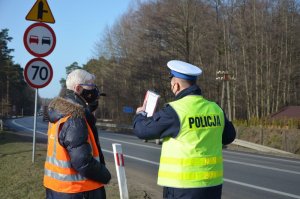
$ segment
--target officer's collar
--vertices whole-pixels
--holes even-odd
[[[201,95],[201,89],[195,84],[183,90],[175,96],[176,101],[177,100],[182,98],[188,95]]]

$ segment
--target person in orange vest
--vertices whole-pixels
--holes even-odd
[[[99,142],[97,129],[95,125],[96,120],[92,112],[96,110],[98,103],[99,91],[96,85],[94,84],[95,76],[82,69],[76,69],[69,74],[66,80],[66,89],[64,97],[58,97],[51,101],[48,107],[49,120],[47,158],[46,156],[44,175],[44,185],[46,188],[46,199],[106,199],[105,184],[110,183],[111,175],[105,164],[104,157]]]

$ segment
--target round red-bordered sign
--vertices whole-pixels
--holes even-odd
[[[48,25],[44,23],[34,23],[27,28],[24,34],[23,39],[24,45],[27,51],[32,55],[38,57],[44,57],[48,55],[54,50],[56,43],[56,37],[54,32],[52,28]]]
[[[42,58],[34,58],[27,63],[24,70],[24,76],[25,80],[31,87],[36,88],[42,88],[46,86],[51,82],[53,75],[53,71],[51,66],[49,62],[46,60]]]

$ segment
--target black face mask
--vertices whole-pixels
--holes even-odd
[[[86,100],[86,102],[90,104],[91,103],[97,101],[97,100],[99,97],[99,91],[97,87],[91,90],[83,89],[82,94],[81,92],[81,96]]]
[[[97,100],[93,102],[88,104],[88,108],[90,112],[94,112],[98,107],[98,100]]]

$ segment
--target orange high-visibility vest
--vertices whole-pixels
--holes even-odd
[[[59,131],[63,124],[71,116],[67,116],[62,118],[53,124],[49,122],[48,133],[48,142],[47,157],[45,162],[44,181],[44,187],[48,188],[57,192],[70,193],[76,193],[88,191],[96,189],[105,186],[101,183],[88,179],[81,175],[74,169],[72,168],[69,155],[66,149],[60,145],[58,139]],[[93,157],[99,162],[99,152],[91,129],[89,125],[86,120],[86,122],[88,129],[88,143],[91,145]]]

